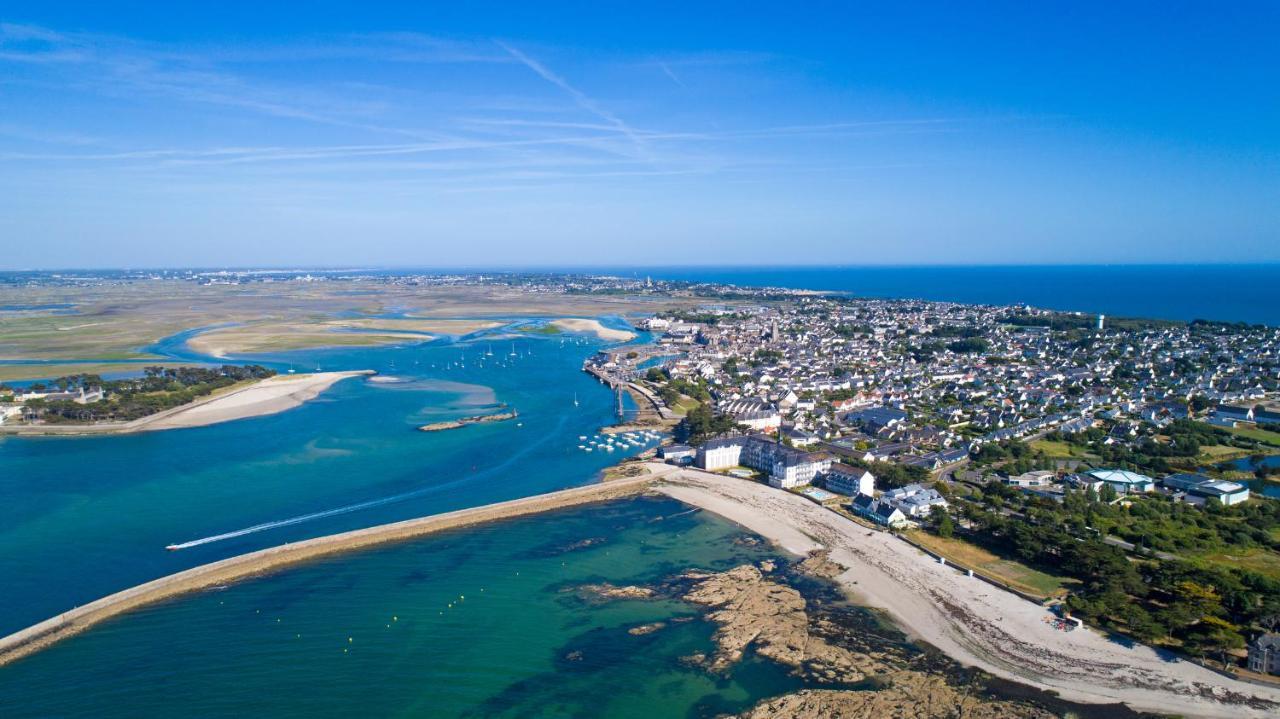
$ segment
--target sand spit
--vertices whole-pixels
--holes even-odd
[[[184,594],[275,571],[304,562],[476,524],[546,512],[583,504],[610,500],[642,492],[656,477],[655,473],[541,495],[327,536],[265,549],[193,568],[116,593],[76,608],[0,639],[0,666],[24,657],[85,630],[100,622],[141,607]]]
[[[1087,628],[1064,634],[1047,623],[1048,610],[939,563],[889,533],[873,531],[797,495],[759,484],[693,470],[681,470],[668,474],[656,488],[671,497],[721,515],[799,555],[820,549],[829,550],[829,560],[845,570],[834,578],[862,604],[886,611],[901,628],[960,662],[1004,678],[1055,691],[1066,700],[1087,703],[1125,703],[1135,710],[1227,719],[1280,716],[1280,691],[1231,679],[1193,663],[1161,654],[1147,646],[1113,641],[1104,634]]]
[[[251,385],[205,398],[126,423],[104,423],[88,425],[24,425],[0,426],[0,433],[23,435],[69,435],[118,434],[197,427],[252,417],[273,414],[294,408],[314,398],[338,381],[351,377],[374,374],[371,370],[288,375],[278,375],[261,380]]]
[[[607,341],[625,342],[635,338],[635,334],[631,332],[607,327],[597,320],[578,318],[563,318],[551,321],[551,325],[566,331],[592,333],[601,339]]]

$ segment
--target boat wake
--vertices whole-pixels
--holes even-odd
[[[513,453],[504,461],[478,472],[456,480],[363,502],[275,521],[267,522],[236,530],[189,541],[167,545],[165,549],[169,551],[183,550],[258,533],[382,506],[421,497],[466,485],[514,465],[538,446],[546,443],[556,434],[554,430],[544,434],[542,439],[525,444],[522,450]],[[557,431],[565,424],[567,417],[561,417],[556,426]]]

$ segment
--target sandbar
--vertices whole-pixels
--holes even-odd
[[[562,318],[553,320],[550,324],[563,330],[571,332],[578,332],[593,333],[602,340],[624,342],[635,338],[635,333],[607,327],[597,320],[580,318]]]

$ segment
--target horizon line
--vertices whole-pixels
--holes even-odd
[[[623,271],[686,269],[692,270],[813,270],[868,269],[969,269],[992,268],[1149,268],[1244,267],[1280,267],[1280,259],[1253,261],[1124,262],[974,263],[912,263],[820,264],[763,263],[729,264],[707,263],[657,264],[504,264],[376,265],[357,267],[336,264],[292,265],[257,264],[253,265],[187,265],[44,267],[0,268],[3,273],[190,271],[263,272],[406,272],[413,271],[474,273],[487,272],[510,273],[530,272],[571,274],[582,271]]]

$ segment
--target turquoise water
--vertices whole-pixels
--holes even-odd
[[[699,717],[740,710],[763,697],[796,689],[798,682],[770,663],[748,658],[725,679],[682,664],[680,657],[711,650],[712,627],[689,606],[675,600],[598,602],[571,590],[584,582],[649,583],[687,568],[724,569],[771,555],[733,541],[742,532],[726,522],[667,499],[634,499],[481,526],[321,562],[169,602],[116,619],[0,671],[0,713],[7,718],[68,716],[331,717]],[[636,637],[626,630],[641,624],[680,618],[654,633]]]
[[[201,428],[113,437],[0,439],[0,633],[7,633],[109,593],[198,564],[289,541],[585,484],[622,454],[580,451],[578,438],[612,421],[612,393],[579,370],[583,359],[603,345],[588,339],[496,332],[488,335],[396,347],[317,350],[247,358],[283,369],[372,369],[405,381],[383,385],[360,378],[341,381],[316,400],[284,413]],[[519,422],[492,423],[432,434],[415,431],[417,425],[484,411],[498,401],[519,410]],[[265,529],[173,553],[164,546],[261,526]],[[184,349],[185,332],[152,348],[185,359],[208,359]],[[320,514],[288,525],[280,522]]]

